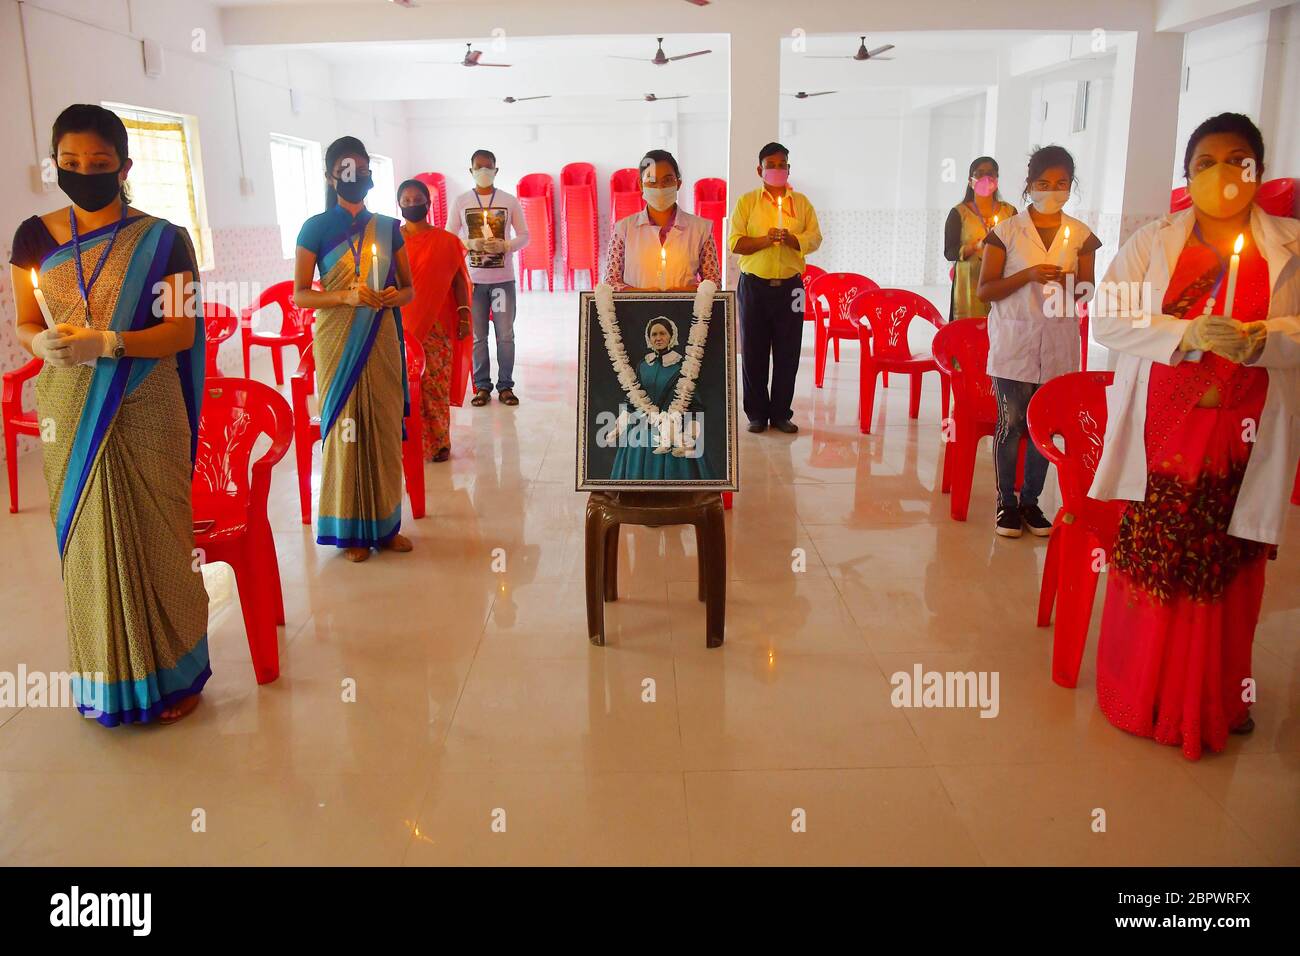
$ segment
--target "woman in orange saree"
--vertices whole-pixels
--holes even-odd
[[[404,221],[401,228],[410,262],[415,296],[404,312],[404,320],[414,339],[422,344],[427,362],[419,399],[422,405],[424,458],[443,463],[450,457],[449,405],[462,403],[471,354],[469,346],[471,288],[460,238],[427,222],[431,196],[426,185],[418,180],[407,180],[398,188],[398,201]]]

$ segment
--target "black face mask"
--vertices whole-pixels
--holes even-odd
[[[118,178],[120,170],[100,173],[84,174],[58,167],[57,172],[57,179],[59,187],[77,207],[88,212],[97,212],[121,197],[121,184]]]
[[[426,221],[429,208],[428,202],[417,205],[400,207],[402,216],[408,221],[413,222]]]
[[[363,202],[367,194],[373,186],[373,178],[369,173],[364,176],[348,181],[341,178],[336,180],[336,190],[340,198],[348,202],[357,203]]]

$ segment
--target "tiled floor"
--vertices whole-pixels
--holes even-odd
[[[994,539],[989,446],[981,450],[970,523],[952,523],[939,490],[938,390],[930,383],[918,422],[908,421],[902,381],[881,396],[874,436],[857,433],[856,345],[829,369],[825,390],[813,389],[810,338],[796,393],[799,436],[741,434],[741,491],[729,516],[727,645],[705,649],[692,532],[683,528],[624,531],[621,599],[607,609],[609,646],[594,649],[585,638],[582,518],[585,496],[573,492],[575,297],[523,295],[518,326],[521,406],[455,410],[453,462],[429,467],[428,518],[405,525],[417,550],[349,565],[300,526],[292,457],[275,472],[271,507],[287,602],[280,681],[256,686],[229,577],[211,576],[214,677],[196,714],[176,726],[106,730],[60,709],[0,710],[0,863],[387,864],[600,863],[1121,864],[1300,863],[1300,560],[1295,543],[1272,565],[1256,646],[1257,732],[1200,761],[1113,729],[1097,709],[1090,661],[1076,691],[1059,688],[1049,678],[1051,635],[1033,622],[1044,542]],[[58,568],[36,453],[22,458],[23,513],[0,516],[0,670],[58,670],[66,665]],[[920,664],[927,670],[998,671],[1001,711],[894,709],[888,676]],[[346,679],[356,681],[356,703],[342,701]],[[1106,832],[1093,832],[1094,810],[1105,810]],[[499,547],[507,569],[491,570]]]

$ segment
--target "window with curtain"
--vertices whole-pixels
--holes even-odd
[[[322,176],[323,163],[320,143],[272,133],[270,141],[277,222],[280,228],[283,256],[291,259],[295,253],[296,239],[305,219],[324,211],[324,182]]]
[[[103,103],[121,118],[127,130],[130,156],[133,163],[128,179],[133,206],[185,228],[193,242],[200,270],[213,268],[202,187],[196,175],[197,157],[196,118],[111,103]]]
[[[393,164],[390,158],[372,153],[370,157],[370,168],[374,185],[372,192],[367,198],[367,206],[374,212],[400,218],[396,196],[396,183]]]

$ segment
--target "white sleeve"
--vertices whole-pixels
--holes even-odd
[[[530,237],[526,218],[523,213],[522,207],[517,198],[512,196],[509,204],[510,220],[515,236],[507,241],[507,252],[515,252],[529,245]]]
[[[1093,335],[1099,343],[1112,350],[1131,354],[1164,364],[1178,364],[1184,357],[1178,349],[1187,323],[1175,316],[1160,313],[1163,303],[1150,303],[1147,277],[1161,222],[1157,221],[1142,228],[1122,245],[1098,287],[1090,308]]]
[[[464,196],[460,195],[455,199],[448,214],[447,227],[464,242],[467,237],[467,229],[463,212],[465,207]]]

